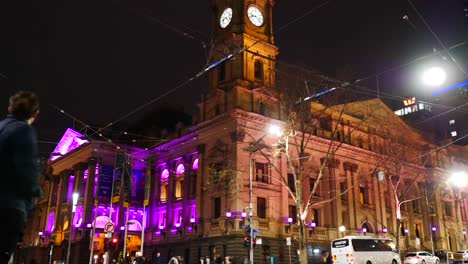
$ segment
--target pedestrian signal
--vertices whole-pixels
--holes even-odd
[[[244,246],[246,247],[250,247],[250,240],[248,236],[245,236],[244,239]]]

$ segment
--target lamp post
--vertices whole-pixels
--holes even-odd
[[[249,244],[249,254],[250,264],[254,264],[253,253],[253,152],[254,154],[253,147],[253,143],[251,143],[249,147],[249,218],[250,232],[249,237],[250,235]]]
[[[454,195],[455,203],[455,215],[457,223],[457,228],[460,233],[463,230],[461,222],[462,222],[461,216],[459,196],[460,189],[465,187],[468,186],[468,174],[464,171],[458,171],[453,173],[452,173],[448,180],[448,183],[452,186]],[[458,242],[461,244],[458,246],[463,247],[462,242]],[[461,239],[458,241],[462,241]]]
[[[73,228],[73,222],[76,209],[79,196],[79,193],[74,192],[72,196],[72,208],[71,219],[70,224],[71,222],[70,230],[68,238],[68,242],[67,255],[66,264],[69,264],[71,244]]]
[[[260,147],[256,145],[268,134],[264,134],[261,138],[253,142],[249,143],[249,149],[248,147],[249,155],[249,215],[250,231],[249,238],[250,236],[249,250],[249,254],[250,264],[254,264],[253,243],[253,237],[254,239],[253,232],[253,153],[260,149]],[[280,130],[278,126],[273,126],[273,125],[269,127],[269,134],[273,134],[278,135],[280,134]],[[250,134],[249,136],[253,138]]]

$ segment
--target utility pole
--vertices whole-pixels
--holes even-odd
[[[251,143],[249,147],[249,215],[250,231],[249,256],[250,260],[250,264],[254,264],[253,253],[253,144]]]

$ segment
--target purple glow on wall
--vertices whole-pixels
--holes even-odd
[[[130,225],[129,223],[128,226],[128,230],[131,231],[140,231],[142,230],[142,226],[140,222],[136,220],[132,220]]]
[[[101,205],[98,206],[98,207],[94,209],[94,214],[96,217],[103,216],[108,216],[109,214],[110,207]],[[118,225],[118,209],[120,208],[113,207],[112,210],[112,215],[113,219],[112,220],[115,225]]]
[[[104,228],[106,223],[110,221],[110,220],[108,216],[97,216],[95,220],[94,222],[93,220],[93,223],[96,229],[97,228]]]
[[[174,217],[173,221],[174,220],[173,224],[174,226],[181,223],[181,222],[183,218],[183,209],[180,205],[179,207],[175,208],[174,212],[174,216],[173,219]]]
[[[161,179],[167,179],[169,176],[169,171],[168,169],[164,169],[161,174]]]
[[[78,206],[75,212],[73,220],[73,224],[76,228],[77,227],[81,226],[82,222],[83,216],[84,211],[82,206]]]
[[[74,187],[74,182],[75,176],[73,175],[72,174],[69,178],[68,189],[68,193],[67,202],[71,202],[72,200],[72,195]]]
[[[48,218],[47,222],[46,231],[47,232],[51,233],[54,229],[55,219],[55,212],[50,212]]]
[[[80,227],[82,223],[83,218],[80,218],[76,224],[75,223],[75,227]]]
[[[199,160],[197,157],[193,162],[192,166],[192,170],[197,170],[198,168],[198,164]]]
[[[180,175],[185,173],[185,168],[183,164],[179,164],[177,167],[176,171],[176,175]]]
[[[53,153],[57,154],[59,153],[62,155],[51,155],[50,160],[53,161],[80,146],[88,142],[84,137],[83,135],[69,128],[68,128],[55,148],[53,152]]]

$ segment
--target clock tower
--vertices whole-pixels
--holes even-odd
[[[208,92],[202,103],[202,121],[207,120],[235,108],[239,108],[248,111],[276,117],[278,111],[271,108],[278,104],[274,102],[275,68],[278,49],[274,44],[272,20],[274,0],[211,0],[211,4],[213,16],[212,20],[213,46],[210,56],[210,63],[214,63],[232,54],[233,58],[220,64],[208,73],[209,79],[209,87]]]

